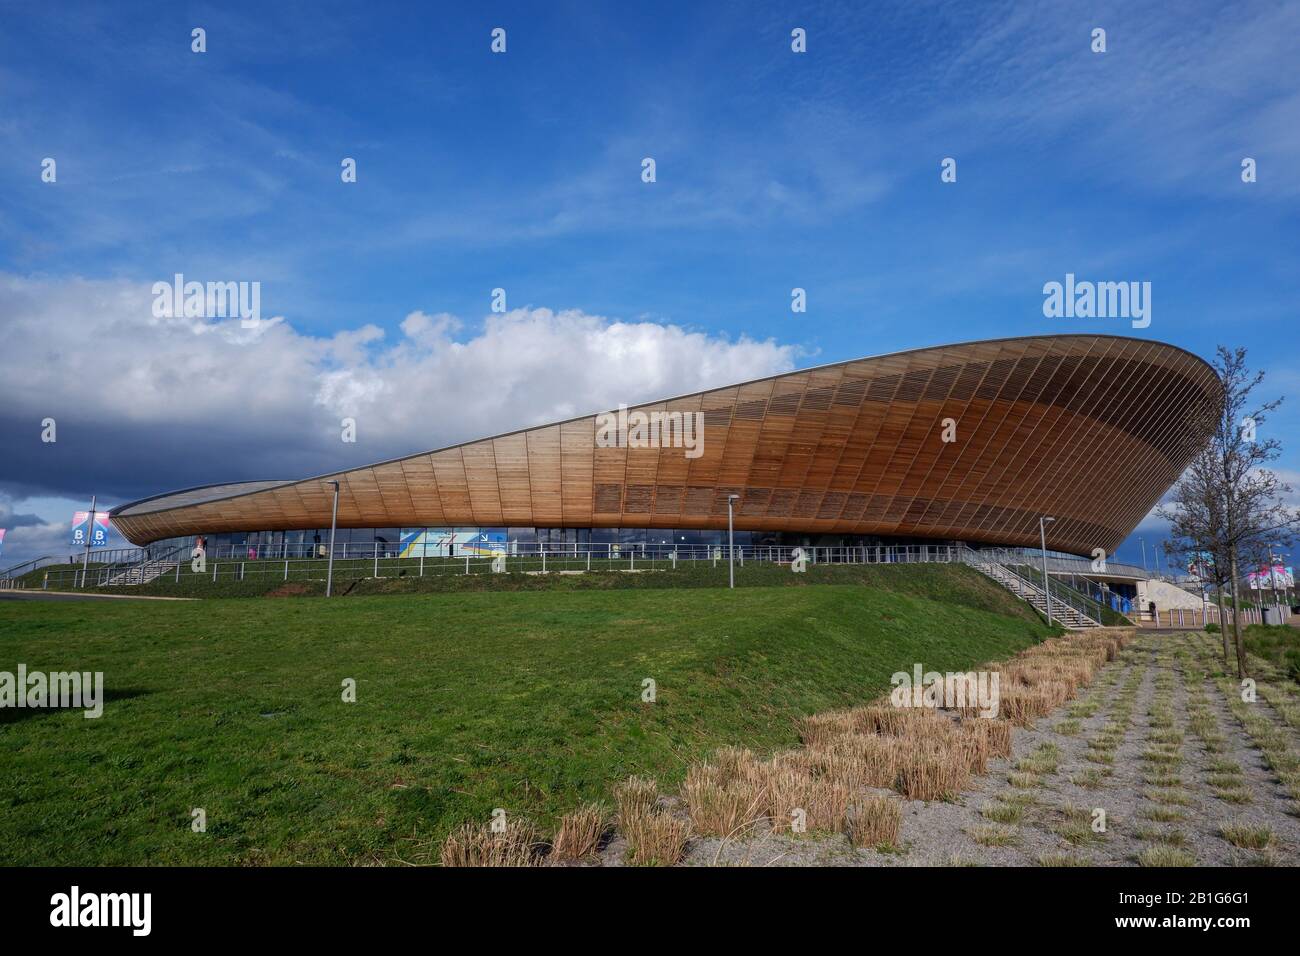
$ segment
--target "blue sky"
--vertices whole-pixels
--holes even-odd
[[[68,511],[93,491],[110,502],[221,478],[297,477],[574,413],[796,367],[957,340],[1070,331],[1143,335],[1209,355],[1217,343],[1248,346],[1272,393],[1296,395],[1300,89],[1294,65],[1300,6],[1285,4],[1019,4],[484,4],[461,10],[385,4],[0,4],[0,422],[0,527],[8,520],[5,565],[64,538]],[[173,276],[261,282],[263,313],[283,321],[260,340],[140,320],[150,284]],[[1045,319],[1041,286],[1065,276],[1152,282],[1152,325],[1133,331],[1124,319]],[[362,409],[363,447],[343,446],[326,434],[351,407]],[[505,287],[512,316],[514,336],[489,321],[489,294]],[[33,445],[43,415],[60,420],[58,449]],[[1292,400],[1270,424],[1286,442],[1300,415]],[[461,389],[488,394],[484,409],[465,412]],[[808,289],[808,314],[790,313],[793,286]],[[357,159],[358,182],[340,183],[341,158]],[[940,183],[942,158],[957,159],[957,183]],[[57,159],[58,183],[40,181],[42,158]],[[808,53],[791,53],[792,28],[807,30]],[[1258,161],[1258,182],[1241,182],[1242,157]],[[490,53],[492,28],[506,29],[507,53]],[[191,29],[207,30],[207,53],[191,53]],[[1090,52],[1092,28],[1106,29],[1107,52]],[[645,156],[657,160],[657,183],[640,181]],[[1294,446],[1280,466],[1300,475]],[[590,360],[612,345],[621,361]]]

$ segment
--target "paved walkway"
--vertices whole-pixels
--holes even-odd
[[[19,590],[0,590],[0,600],[63,601],[130,600],[153,601],[186,601],[199,600],[195,598],[137,595],[129,594],[110,594],[17,589]]]

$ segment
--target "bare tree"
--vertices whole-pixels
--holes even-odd
[[[1170,500],[1160,511],[1171,523],[1171,538],[1166,544],[1166,550],[1188,568],[1201,585],[1203,592],[1212,587],[1214,591],[1223,648],[1224,667],[1230,667],[1232,654],[1223,597],[1229,582],[1229,559],[1215,550],[1220,525],[1216,500],[1212,493],[1215,484],[1207,478],[1212,474],[1212,453],[1208,447],[1196,458],[1174,490]]]
[[[1175,487],[1171,500],[1157,512],[1171,523],[1171,534],[1179,549],[1197,547],[1212,554],[1222,569],[1231,593],[1233,610],[1233,633],[1239,679],[1246,676],[1246,657],[1242,633],[1239,596],[1241,556],[1256,553],[1271,541],[1288,540],[1300,529],[1300,510],[1289,507],[1283,498],[1292,490],[1265,466],[1279,457],[1282,447],[1277,438],[1262,438],[1262,428],[1283,398],[1257,403],[1252,394],[1265,378],[1262,371],[1251,372],[1246,363],[1246,349],[1218,346],[1213,364],[1223,388],[1223,403],[1208,444]]]

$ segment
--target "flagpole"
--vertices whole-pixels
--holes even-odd
[[[84,589],[86,585],[86,574],[88,566],[88,558],[90,546],[94,531],[94,526],[96,510],[96,496],[92,494],[92,499],[87,528],[85,547],[83,555],[83,569],[81,587]]]

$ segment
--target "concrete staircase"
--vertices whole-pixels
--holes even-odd
[[[1046,617],[1048,609],[1046,596],[1042,588],[1003,565],[990,561],[982,561],[976,556],[967,561],[974,568],[994,580],[1019,598],[1028,602]],[[1069,629],[1078,630],[1100,627],[1101,622],[1079,608],[1072,606],[1053,594],[1051,604],[1051,619]]]
[[[179,561],[174,548],[171,552],[159,558],[142,562],[110,576],[101,586],[137,586],[151,582],[164,574],[176,569]]]

